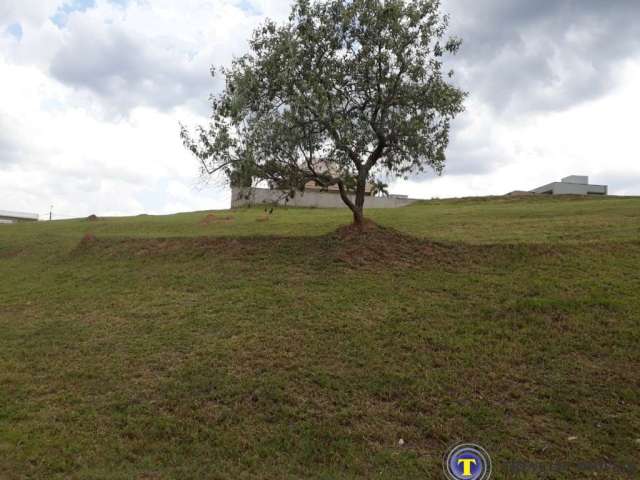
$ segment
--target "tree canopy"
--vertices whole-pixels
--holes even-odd
[[[293,194],[312,182],[324,188],[338,187],[342,200],[353,212],[355,223],[362,223],[366,184],[380,175],[405,177],[430,167],[438,174],[443,170],[451,120],[463,110],[464,92],[451,83],[453,72],[443,73],[443,56],[457,52],[461,44],[458,38],[445,38],[449,18],[441,13],[439,0],[296,0],[286,23],[279,25],[269,20],[253,32],[248,53],[234,60],[229,68],[219,69],[226,82],[222,92],[211,97],[212,114],[209,126],[199,126],[194,136],[183,126],[181,133],[184,143],[200,160],[202,175],[209,176],[222,171],[233,185],[247,186],[258,180]]]

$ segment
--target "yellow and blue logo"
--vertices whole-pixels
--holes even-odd
[[[492,469],[491,458],[485,449],[478,445],[470,443],[462,443],[454,446],[447,452],[443,459],[443,466],[445,474],[449,480],[490,480]]]

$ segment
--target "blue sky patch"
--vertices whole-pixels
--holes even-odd
[[[251,15],[257,15],[261,14],[260,10],[256,8],[254,4],[252,4],[250,0],[239,0],[237,3],[238,7],[245,12]]]
[[[68,0],[63,6],[59,7],[55,14],[51,18],[52,22],[61,28],[65,27],[67,23],[69,15],[74,12],[83,12],[95,7],[95,0]],[[130,0],[107,0],[111,3],[122,7],[126,7]]]
[[[78,11],[83,12],[91,8],[95,7],[95,0],[70,0],[61,6],[51,18],[54,24],[55,24],[59,27],[64,27],[67,23],[69,14]]]
[[[9,25],[6,30],[6,32],[14,37],[19,41],[20,41],[23,35],[23,31],[21,26],[18,22],[13,24]]]

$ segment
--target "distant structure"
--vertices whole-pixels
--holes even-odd
[[[306,187],[304,192],[298,192],[291,198],[287,198],[285,191],[263,188],[232,187],[231,208],[237,208],[247,206],[258,206],[268,204],[286,205],[292,207],[339,208],[347,208],[336,189],[322,190],[318,187],[310,184]],[[371,187],[368,188],[365,204],[366,208],[395,208],[409,205],[417,201],[405,195],[391,195],[380,197],[371,195]],[[354,202],[354,195],[349,195]]]
[[[589,184],[589,177],[580,175],[573,175],[562,178],[561,182],[554,182],[531,190],[532,193],[557,195],[562,194],[585,195],[607,195],[608,191],[608,186],[604,185],[597,185]]]
[[[608,185],[599,185],[589,184],[589,177],[581,175],[573,175],[562,178],[560,182],[553,182],[534,189],[529,191],[521,191],[517,190],[506,194],[512,196],[517,196],[537,194],[560,195],[566,194],[577,195],[608,195]]]
[[[36,221],[39,219],[39,215],[34,213],[17,212],[7,211],[0,210],[0,224],[10,224],[20,222]]]
[[[322,193],[330,193],[339,194],[339,189],[338,185],[332,185],[325,188],[313,181],[308,181],[305,186],[305,192],[310,191]],[[370,196],[374,185],[368,182],[365,185],[365,196]]]

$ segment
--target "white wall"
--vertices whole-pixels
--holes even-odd
[[[258,188],[244,189],[233,187],[232,190],[231,207],[235,208],[250,205],[258,205],[274,203],[296,207],[337,208],[347,208],[338,193],[313,191],[297,192],[294,197],[285,202],[284,192],[277,190],[272,190],[264,188]],[[417,200],[404,197],[377,197],[367,196],[365,200],[365,208],[396,208],[412,204]],[[354,195],[350,195],[350,198],[355,201]]]

